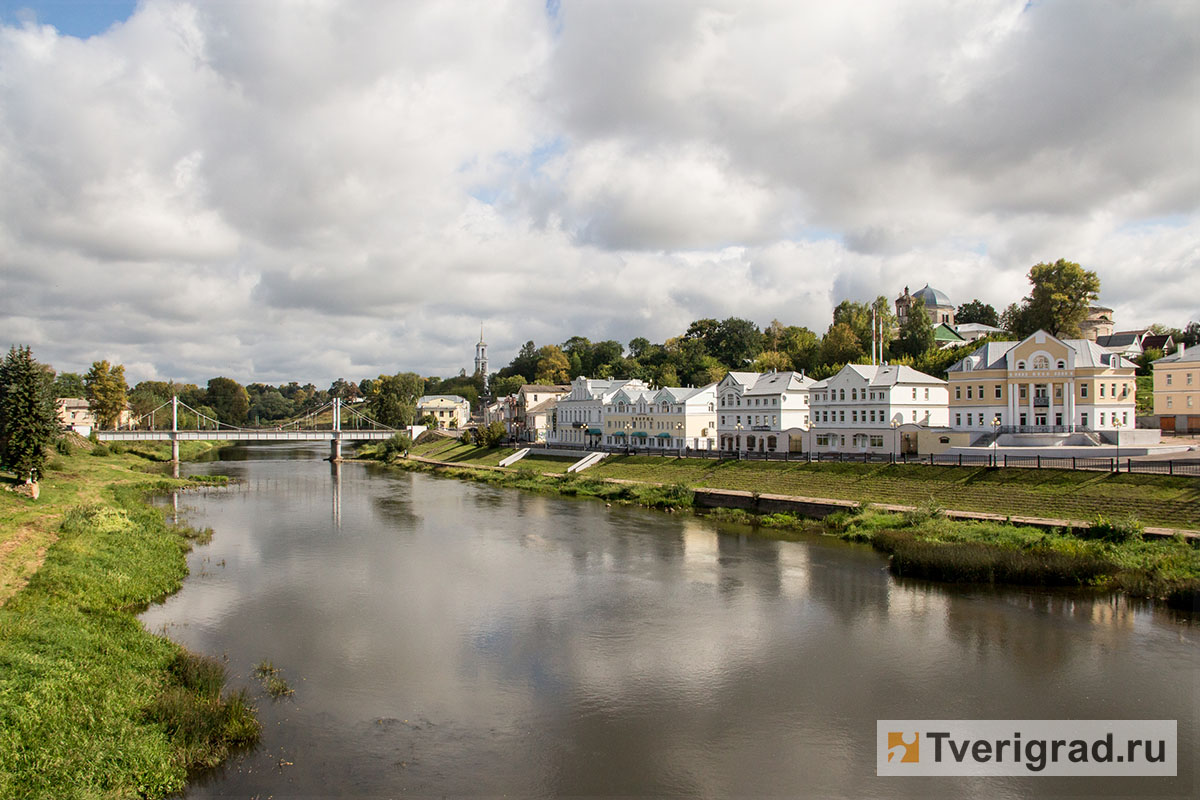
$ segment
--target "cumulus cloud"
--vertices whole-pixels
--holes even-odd
[[[129,19],[83,41],[32,21],[0,26],[0,334],[64,369],[84,369],[97,358],[126,362],[132,378],[332,381],[406,369],[446,376],[469,364],[481,320],[498,366],[525,341],[671,336],[699,317],[739,316],[825,329],[833,305],[932,283],[960,303],[976,297],[1001,307],[1025,294],[1028,266],[1064,256],[1098,272],[1120,325],[1183,324],[1200,313],[1185,288],[1198,272],[1200,121],[1200,9],[1181,3],[1030,4],[1020,1],[823,4],[715,0],[702,4],[646,3],[437,2],[332,4],[143,2]]]

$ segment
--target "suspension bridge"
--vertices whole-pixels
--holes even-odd
[[[171,441],[172,463],[179,463],[179,442],[186,441],[278,442],[283,441],[328,441],[330,445],[330,461],[340,461],[342,442],[384,441],[400,431],[377,422],[337,398],[296,418],[265,427],[247,427],[228,424],[189,406],[177,397],[113,430],[94,430],[99,441],[106,442],[137,441]],[[195,415],[196,427],[183,429],[179,427],[180,408]],[[157,427],[156,423],[161,417],[164,423],[169,406],[171,428]],[[321,420],[325,412],[331,412],[329,420]]]

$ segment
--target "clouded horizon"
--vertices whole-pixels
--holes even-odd
[[[126,364],[128,379],[330,382],[409,370],[444,377],[470,367],[482,321],[494,370],[508,363],[524,341],[665,339],[702,317],[747,317],[763,327],[775,318],[823,333],[840,299],[863,301],[931,283],[958,304],[977,298],[1001,309],[1027,294],[1030,265],[1064,257],[1098,273],[1119,329],[1200,319],[1200,7],[1193,3],[866,2],[851,4],[736,2],[237,3],[142,0],[131,15],[85,39],[63,34],[31,13],[0,18],[0,344],[23,343],[59,370],[83,371],[98,358]]]

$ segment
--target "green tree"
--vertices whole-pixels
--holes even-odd
[[[742,369],[764,348],[764,336],[755,323],[742,318],[730,317],[719,323],[714,341],[706,346],[710,355],[723,364],[735,370]]]
[[[848,323],[833,323],[824,336],[821,346],[821,360],[824,365],[843,364],[861,362],[864,355],[860,340]]]
[[[1089,305],[1099,297],[1100,281],[1095,272],[1084,270],[1079,264],[1060,259],[1052,264],[1040,263],[1032,266],[1028,277],[1033,287],[1030,296],[1025,299],[1021,321],[1022,330],[1013,332],[1023,337],[1039,329],[1061,338],[1072,338],[1081,336],[1080,325],[1087,316]]]
[[[640,360],[645,352],[651,347],[651,342],[644,337],[636,337],[628,343],[630,356],[635,359]]]
[[[529,340],[522,346],[517,355],[508,366],[499,371],[499,376],[506,377],[515,375],[530,376],[535,376],[537,371],[538,351],[533,341]]]
[[[82,399],[87,397],[85,384],[81,375],[71,372],[62,372],[54,379],[53,392],[56,398],[75,398]]]
[[[820,338],[808,328],[800,326],[789,326],[784,330],[781,350],[787,354],[792,365],[792,369],[810,373],[820,365],[822,344]]]
[[[97,422],[97,426],[102,429],[115,428],[127,403],[127,391],[123,365],[111,366],[107,360],[93,362],[91,368],[84,378],[89,407]]]
[[[536,383],[548,385],[564,384],[570,381],[570,364],[565,354],[558,346],[548,345],[538,350],[538,359],[535,379]]]
[[[506,397],[516,393],[521,387],[529,382],[525,376],[519,374],[510,376],[493,378],[490,384],[493,396],[497,398]]]
[[[425,393],[426,381],[417,374],[409,372],[390,376],[380,375],[372,384],[368,403],[370,416],[383,425],[395,428],[408,426],[413,423],[416,415],[416,401]]]
[[[0,366],[0,465],[9,469],[24,483],[35,483],[43,472],[50,449],[58,433],[57,411],[52,389],[53,383],[52,373],[34,359],[28,346],[13,346]]]
[[[221,422],[231,425],[241,425],[246,422],[249,412],[249,395],[245,388],[235,380],[225,377],[216,377],[208,380],[206,396],[206,404],[215,410],[217,417]]]
[[[1153,362],[1164,357],[1164,353],[1162,349],[1156,348],[1151,348],[1144,351],[1137,360],[1138,367],[1136,374],[1142,376],[1152,375],[1153,369]]]
[[[784,371],[788,371],[792,369],[791,361],[786,353],[776,350],[771,350],[760,352],[751,365],[751,370],[755,372]]]
[[[896,349],[898,353],[916,359],[934,346],[935,340],[934,328],[922,301],[914,299],[904,322],[900,328]]]
[[[994,307],[974,298],[971,302],[960,305],[956,311],[955,316],[956,323],[963,324],[971,323],[988,325],[995,327],[999,326],[999,316]]]
[[[499,446],[507,437],[507,431],[503,423],[499,421],[494,421],[485,426],[481,426],[476,429],[476,441],[480,446],[488,448],[494,448]]]

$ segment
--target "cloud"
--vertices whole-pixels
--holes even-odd
[[[1098,272],[1120,325],[1183,324],[1200,312],[1183,287],[1197,274],[1200,137],[1200,11],[1188,4],[1096,2],[1087,7],[1002,1],[829,4],[759,2],[659,3],[424,2],[396,4],[195,3],[145,0],[127,20],[83,41],[31,22],[0,28],[0,338],[31,343],[40,358],[77,371],[99,357],[128,363],[131,378],[332,381],[406,369],[447,376],[470,364],[479,322],[485,322],[494,367],[503,365],[527,338],[544,345],[578,334],[594,339],[667,338],[696,318],[736,316],[826,329],[833,305],[932,283],[960,303],[975,298],[1002,307],[1026,294],[1029,266],[1064,256]]]

